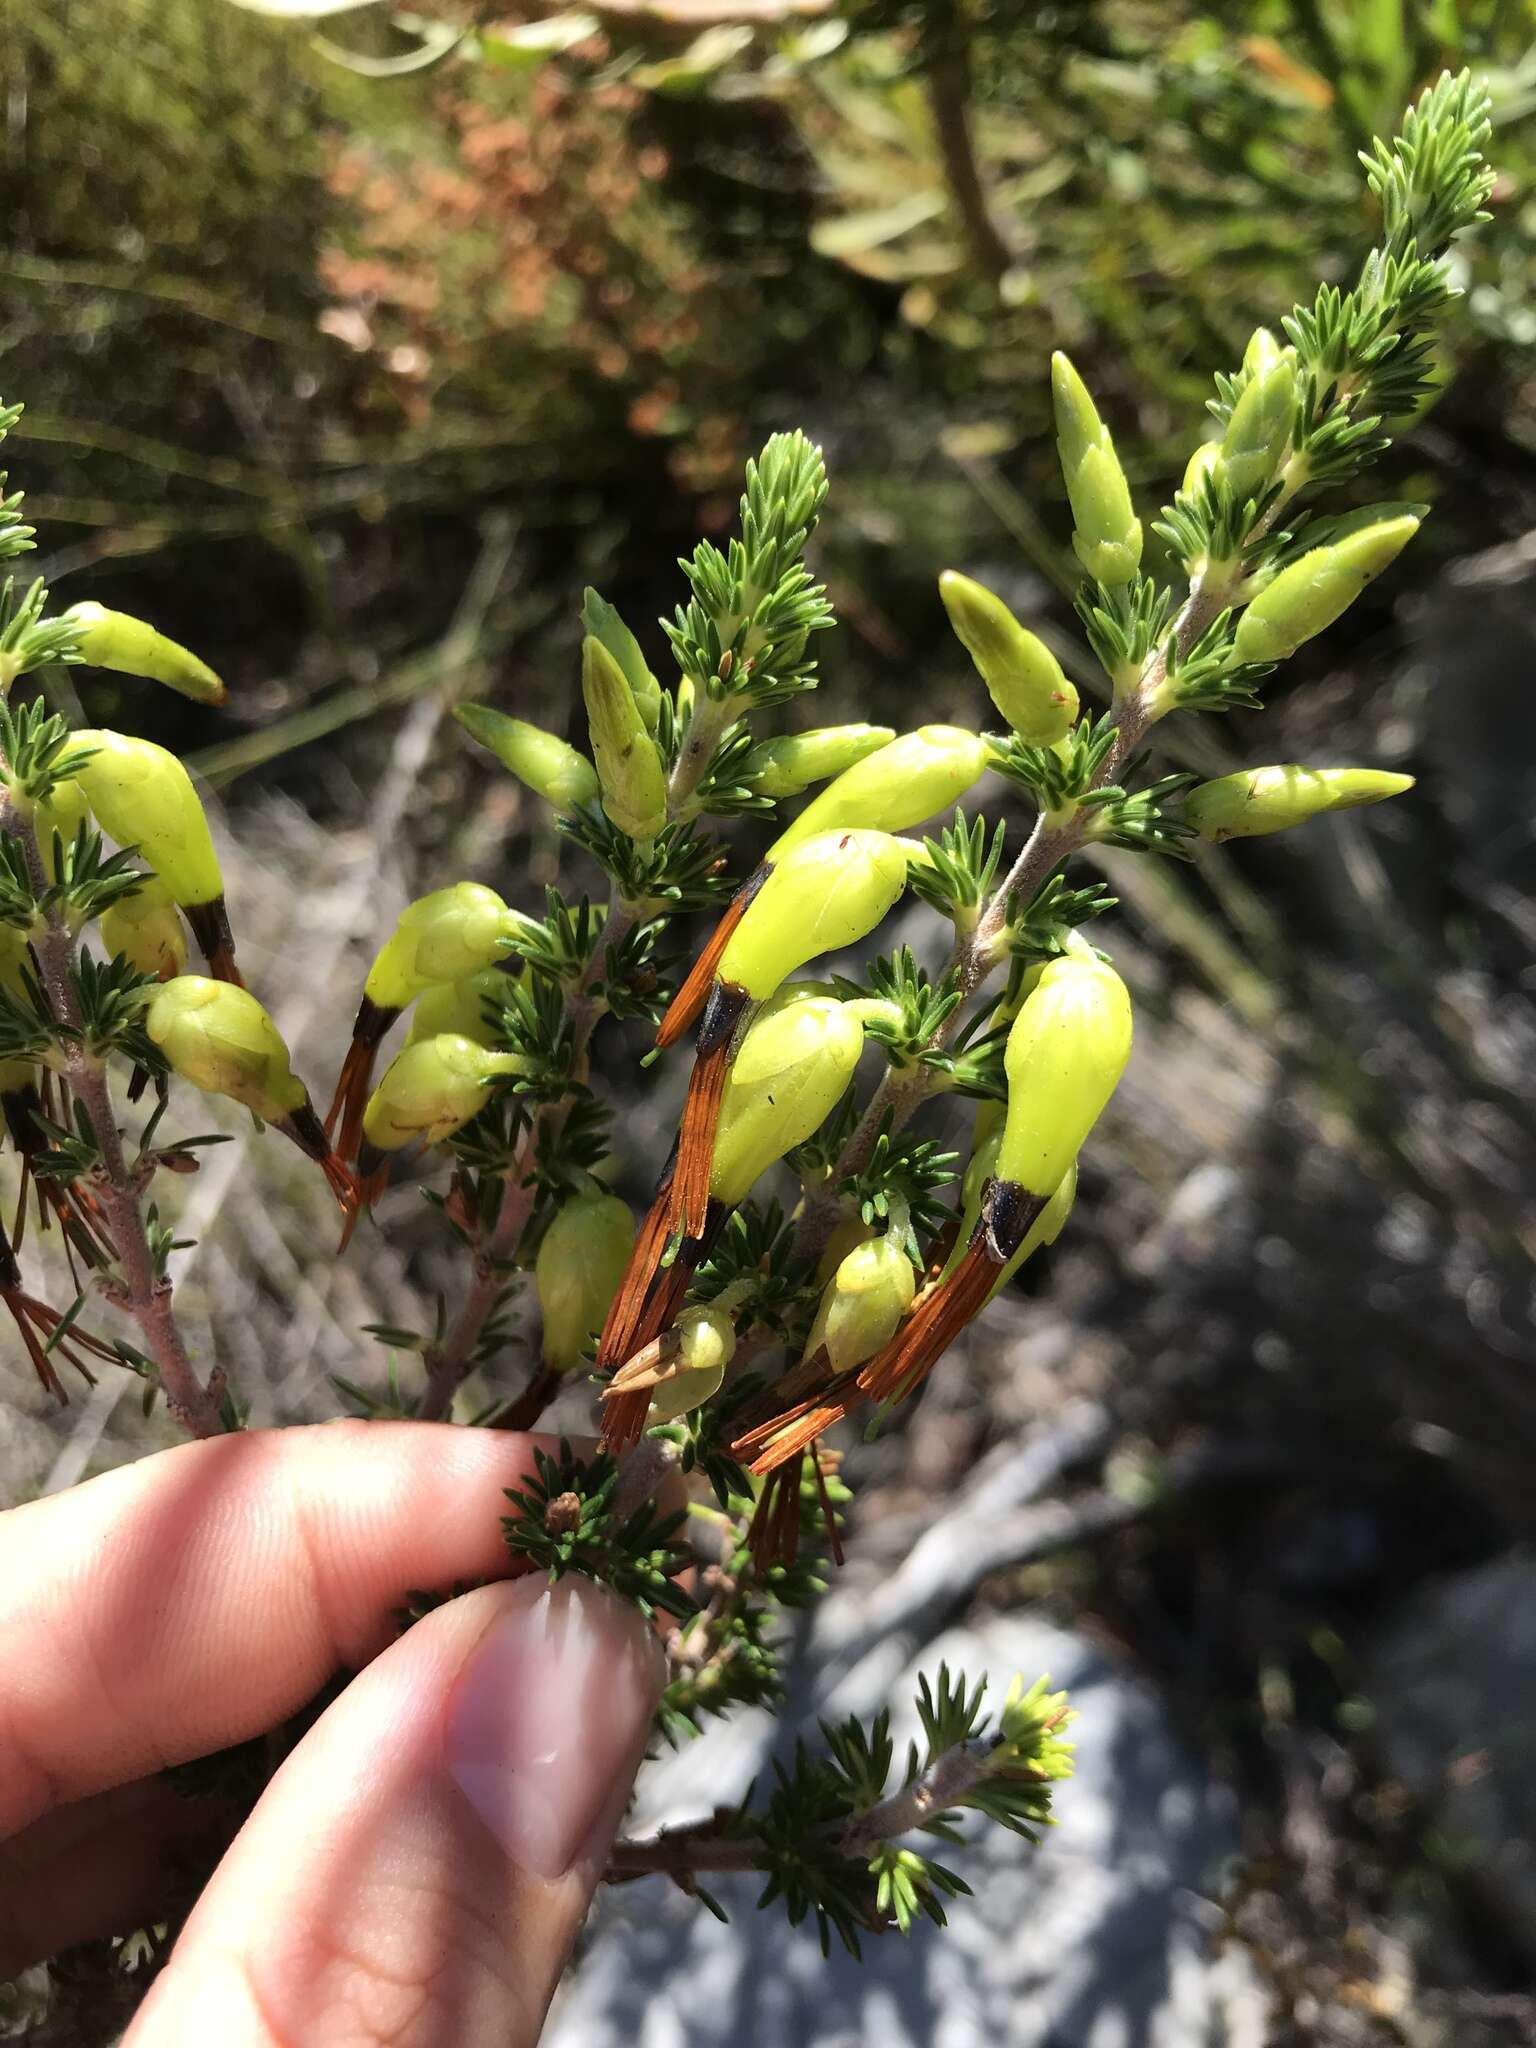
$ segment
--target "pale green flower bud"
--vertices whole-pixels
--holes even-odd
[[[601,1328],[624,1274],[636,1233],[629,1207],[615,1195],[601,1190],[573,1196],[562,1205],[546,1229],[535,1264],[535,1281],[542,1319],[541,1357],[545,1365],[561,1373],[578,1367],[587,1348]]]
[[[415,900],[401,913],[395,932],[376,957],[364,986],[365,998],[379,1008],[401,1009],[431,983],[460,981],[489,966],[516,946],[531,924],[521,913],[510,910],[496,892],[481,884],[464,881]]]
[[[471,737],[490,751],[518,779],[560,811],[568,812],[597,800],[600,790],[597,772],[584,755],[561,738],[523,720],[478,703],[462,703],[454,707],[454,717]]]
[[[680,1348],[652,1394],[648,1419],[652,1424],[672,1421],[703,1404],[718,1391],[736,1347],[735,1327],[729,1315],[708,1304],[683,1310],[672,1330]]]
[[[463,1036],[484,1047],[496,1044],[496,1028],[487,1016],[487,1006],[499,1010],[518,983],[519,977],[495,968],[487,968],[456,981],[435,983],[422,990],[412,1009],[406,1044],[448,1033]]]
[[[1222,443],[1218,438],[1199,444],[1190,457],[1181,481],[1181,491],[1187,495],[1193,495],[1203,483],[1207,475],[1215,469],[1221,457]]]
[[[266,1010],[248,991],[224,981],[184,974],[161,984],[145,1010],[145,1028],[173,1071],[205,1092],[223,1095],[242,1104],[264,1121],[280,1123],[308,1105],[307,1091],[291,1070],[288,1050]]]
[[[840,1099],[857,1066],[863,1044],[863,1027],[842,1003],[823,997],[811,997],[777,1008],[761,1018],[747,1031],[726,1079],[712,1154],[709,1191],[713,1198],[734,1207],[769,1167],[816,1131]]]
[[[911,1305],[916,1291],[916,1274],[905,1248],[888,1235],[856,1247],[842,1260],[822,1296],[807,1342],[808,1357],[824,1347],[832,1370],[839,1374],[862,1364],[885,1348]]]
[[[1078,693],[1045,643],[1022,625],[1003,601],[979,583],[954,571],[945,571],[939,578],[940,594],[954,630],[969,653],[997,709],[1022,742],[1030,746],[1047,746],[1064,737],[1078,717]]]
[[[479,1114],[489,1101],[497,1080],[527,1071],[529,1063],[525,1056],[490,1050],[461,1034],[444,1033],[407,1044],[389,1066],[369,1099],[363,1117],[363,1136],[377,1152],[396,1151],[418,1140],[429,1145],[448,1138]]]
[[[816,1274],[817,1283],[823,1287],[829,1282],[846,1256],[858,1246],[867,1242],[875,1235],[875,1227],[856,1214],[840,1221],[833,1229],[818,1263]]]
[[[215,672],[190,651],[137,618],[105,608],[91,601],[73,605],[63,616],[81,629],[77,648],[85,661],[97,667],[156,681],[193,700],[209,705],[225,701],[225,686]]]
[[[94,750],[73,776],[102,829],[123,847],[136,847],[176,903],[188,909],[215,902],[223,893],[222,877],[203,808],[186,767],[171,753],[152,742],[106,730],[81,730],[72,735],[75,745]]]
[[[982,777],[991,759],[984,739],[962,728],[930,724],[895,739],[838,775],[770,847],[765,859],[773,863],[813,838],[850,826],[894,833],[919,823],[952,806]]]
[[[182,920],[163,882],[148,876],[133,895],[119,900],[102,913],[98,931],[109,955],[121,955],[137,970],[165,982],[183,973],[188,951]]]
[[[1059,1186],[1117,1085],[1131,1049],[1132,1021],[1129,997],[1119,976],[1104,962],[1070,956],[1051,961],[1024,1002],[1010,1031],[1005,1054],[1008,1094],[1003,1136],[996,1163],[997,1177],[1039,1196],[1051,1196]]]
[[[660,684],[649,668],[638,640],[616,609],[592,587],[584,590],[581,618],[585,632],[599,641],[618,664],[627,681],[648,731],[654,735],[659,725],[662,693]]]
[[[1415,778],[1391,772],[1348,768],[1312,769],[1288,763],[1239,772],[1198,785],[1185,799],[1182,817],[1204,838],[1213,842],[1279,832],[1324,812],[1372,804],[1411,789]]]
[[[1137,572],[1142,548],[1142,530],[1111,437],[1076,369],[1059,350],[1052,358],[1052,384],[1058,451],[1074,520],[1073,548],[1088,575],[1112,587],[1129,581]]]
[[[908,861],[902,845],[888,833],[864,830],[831,831],[803,842],[778,860],[732,933],[717,962],[717,980],[745,989],[749,996],[765,1000],[806,961],[861,940],[880,923],[905,889]]]
[[[1420,522],[1416,517],[1403,516],[1383,521],[1312,550],[1280,572],[1249,605],[1239,619],[1235,640],[1235,658],[1242,663],[1278,663],[1336,620],[1371,581],[1387,567],[1416,532]]]
[[[666,821],[666,779],[662,761],[623,669],[600,641],[589,635],[582,648],[582,687],[604,810],[619,830],[640,841],[654,840]]]
[[[1285,354],[1294,355],[1294,351],[1285,349],[1271,330],[1259,326],[1252,332],[1245,350],[1242,366],[1250,375],[1257,376],[1266,372]]]
[[[1220,460],[1237,501],[1256,499],[1272,482],[1289,445],[1295,421],[1295,367],[1290,354],[1281,354],[1263,368],[1254,371],[1232,410],[1220,445]]]
[[[854,723],[771,739],[756,746],[748,757],[741,776],[762,794],[778,800],[798,795],[812,784],[838,775],[895,739],[893,727]]]

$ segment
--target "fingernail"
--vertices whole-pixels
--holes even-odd
[[[449,1774],[514,1863],[541,1877],[557,1878],[571,1866],[615,1791],[636,1770],[665,1677],[665,1662],[658,1644],[638,1611],[590,1580],[571,1576],[552,1588],[543,1580],[525,1580],[505,1590],[503,1610],[475,1646],[449,1700],[444,1754]]]

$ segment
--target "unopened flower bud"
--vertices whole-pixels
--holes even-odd
[[[838,775],[895,739],[893,727],[854,723],[771,739],[758,744],[748,757],[741,775],[760,793],[776,800],[796,796],[813,784]]]
[[[106,730],[83,730],[72,735],[75,744],[92,752],[72,774],[102,829],[123,847],[136,847],[146,863],[164,883],[173,901],[187,909],[214,902],[223,895],[222,878],[203,808],[186,767],[171,753],[152,742]]]
[[[887,1234],[855,1248],[843,1259],[823,1293],[807,1342],[807,1356],[825,1347],[832,1370],[839,1374],[865,1362],[886,1347],[916,1295],[916,1276],[910,1258],[901,1243]]]
[[[655,1387],[650,1404],[648,1420],[653,1423],[672,1421],[703,1404],[718,1391],[736,1347],[736,1334],[731,1316],[707,1303],[683,1310],[672,1331],[678,1345],[677,1355]]]
[[[1198,445],[1190,457],[1181,481],[1181,492],[1190,496],[1199,489],[1207,476],[1215,469],[1220,459],[1222,443],[1218,438]]]
[[[553,733],[486,705],[465,702],[454,707],[454,718],[474,740],[488,749],[519,780],[560,811],[568,812],[597,800],[600,787],[596,771],[583,754]]]
[[[863,1044],[863,1027],[843,1003],[813,996],[772,1011],[749,1028],[727,1075],[715,1138],[709,1184],[711,1196],[731,1207],[743,1199],[764,1171],[817,1130],[840,1099],[857,1066]]]
[[[1003,1135],[996,1162],[997,1177],[1041,1197],[1055,1193],[1113,1092],[1129,1056],[1132,1036],[1131,1006],[1124,984],[1112,968],[1100,961],[1070,955],[1050,962],[1010,1029],[1005,1055],[1008,1095]]]
[[[1058,352],[1052,356],[1052,384],[1058,451],[1074,521],[1073,547],[1087,574],[1109,587],[1129,582],[1138,569],[1142,547],[1142,530],[1111,437],[1077,371],[1065,354]]]
[[[1245,349],[1242,368],[1256,377],[1265,373],[1285,354],[1294,352],[1285,349],[1271,330],[1264,327],[1257,327],[1252,333]]]
[[[413,1005],[407,1039],[408,1044],[447,1033],[461,1035],[481,1046],[495,1045],[498,1032],[488,1012],[499,1011],[517,985],[517,977],[496,968],[487,968],[456,981],[435,983],[423,989]]]
[[[1313,769],[1286,763],[1239,772],[1196,786],[1184,800],[1183,817],[1201,837],[1214,842],[1281,831],[1327,811],[1368,805],[1399,794],[1413,786],[1414,777],[1389,772],[1350,768]]]
[[[980,779],[991,759],[984,739],[962,728],[930,724],[895,739],[839,774],[770,847],[766,858],[773,863],[814,837],[851,826],[896,833],[948,809]]]
[[[875,1234],[875,1226],[865,1221],[861,1215],[855,1214],[840,1221],[831,1232],[816,1269],[816,1282],[823,1287],[829,1282],[846,1256],[858,1246],[869,1241]]]
[[[648,731],[654,735],[659,725],[662,693],[659,682],[649,668],[638,640],[616,609],[592,587],[584,589],[581,618],[586,634],[596,638],[617,663],[625,676]]]
[[[1022,742],[1030,746],[1049,745],[1062,738],[1072,727],[1078,712],[1078,693],[1042,639],[1022,625],[1003,601],[979,583],[954,571],[945,571],[939,579],[940,594],[955,632],[967,650],[997,709]]]
[[[292,1071],[287,1048],[267,1012],[249,991],[224,981],[185,974],[161,984],[145,1010],[145,1029],[174,1072],[206,1092],[224,1095],[244,1105],[265,1122],[281,1123],[308,1103],[307,1091]]]
[[[199,703],[216,704],[225,701],[225,687],[215,672],[190,651],[140,619],[84,601],[71,607],[64,616],[79,628],[78,651],[86,662],[101,668],[153,680]]]
[[[624,671],[602,642],[589,634],[582,648],[582,687],[604,812],[621,831],[640,842],[654,839],[666,822],[666,778],[661,758]]]
[[[1292,355],[1283,352],[1260,368],[1255,368],[1233,407],[1220,445],[1220,460],[1236,499],[1241,503],[1258,497],[1270,484],[1289,445],[1295,421],[1295,370]]]
[[[162,881],[152,876],[145,878],[133,895],[118,900],[102,913],[99,923],[100,937],[109,954],[121,956],[140,972],[166,982],[183,973],[188,951],[182,919]]]
[[[1241,613],[1235,637],[1235,656],[1240,663],[1280,662],[1336,620],[1360,594],[1393,560],[1418,529],[1420,521],[1411,515],[1382,521],[1309,551],[1277,575]]]
[[[852,829],[828,832],[799,844],[778,860],[733,931],[718,960],[717,979],[744,989],[755,999],[766,999],[807,960],[857,942],[875,928],[902,894],[907,880],[907,856],[899,842],[886,832]]]
[[[473,1119],[488,1103],[497,1080],[526,1071],[529,1062],[524,1056],[491,1050],[460,1034],[444,1033],[406,1045],[394,1059],[370,1097],[363,1118],[363,1136],[376,1151],[391,1152],[418,1141],[428,1145],[443,1141]]]
[[[601,1190],[573,1196],[561,1206],[546,1229],[535,1264],[535,1281],[542,1319],[542,1358],[545,1365],[561,1372],[575,1368],[601,1327],[625,1270],[636,1232],[629,1207],[617,1197]]]
[[[401,1009],[431,983],[460,981],[489,966],[513,948],[529,926],[529,919],[509,909],[499,895],[485,885],[464,881],[415,900],[401,914],[394,933],[376,957],[365,983],[365,997],[380,1008]]]

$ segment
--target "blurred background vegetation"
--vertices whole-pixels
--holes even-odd
[[[1049,350],[1075,355],[1148,505],[1169,495],[1197,439],[1212,371],[1236,365],[1249,331],[1355,264],[1373,226],[1355,155],[1444,64],[1484,72],[1496,102],[1494,218],[1455,255],[1464,295],[1443,338],[1441,390],[1369,486],[1435,508],[1412,555],[1282,677],[1264,720],[1177,721],[1167,741],[1178,762],[1354,758],[1419,773],[1417,800],[1176,868],[1106,856],[1123,908],[1112,942],[1140,997],[1142,1050],[1067,1237],[995,1354],[980,1340],[873,1462],[873,1513],[953,1486],[980,1450],[1070,1393],[1107,1402],[1116,1438],[1095,1479],[1147,1511],[1021,1590],[1094,1618],[1164,1676],[1285,1845],[1298,1742],[1338,1837],[1357,1838],[1371,1762],[1339,1644],[1428,1574],[1490,1557],[1536,1525],[1531,1262],[1536,1220],[1531,1114],[1536,476],[1536,18],[1529,0],[938,0],[625,0],[581,10],[369,6],[301,20],[302,0],[45,0],[0,22],[1,390],[28,403],[10,454],[61,595],[121,603],[198,648],[232,686],[217,714],[84,683],[88,709],[184,748],[227,795],[234,835],[266,870],[341,894],[333,994],[254,873],[235,901],[329,1061],[387,897],[473,870],[507,890],[558,878],[567,854],[439,717],[467,689],[559,727],[573,720],[578,590],[595,580],[642,629],[677,600],[676,554],[731,519],[742,459],[775,427],[800,423],[825,443],[834,486],[817,553],[841,617],[810,714],[907,724],[975,709],[933,582],[951,564],[992,582],[1090,684],[1071,620],[1062,495],[1047,427]],[[356,1325],[369,1307],[400,1323],[455,1270],[403,1209],[377,1271],[338,1283],[303,1225],[251,1224],[257,1280],[208,1277],[212,1339],[246,1346],[257,1315],[276,1413],[326,1412],[321,1368],[356,1373]],[[1318,1984],[1348,1977],[1340,1928],[1382,1910],[1331,1864],[1332,1908],[1275,1909]],[[1463,1970],[1489,1997],[1529,1985],[1530,1933],[1500,1923]],[[1166,1477],[1191,1441],[1234,1475],[1187,1501]],[[635,1115],[659,1140],[670,1099],[662,1082]]]

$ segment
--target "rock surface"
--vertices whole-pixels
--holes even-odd
[[[852,2048],[1146,2048],[1187,2048],[1194,2042],[1261,2048],[1265,2005],[1238,1956],[1214,1956],[1210,1899],[1237,1844],[1233,1806],[1178,1743],[1158,1695],[1084,1639],[1033,1618],[998,1614],[936,1637],[890,1689],[900,1756],[915,1677],[944,1661],[989,1678],[989,1696],[1000,1698],[1015,1670],[1069,1688],[1077,1708],[1078,1772],[1059,1797],[1060,1823],[1037,1853],[998,1827],[982,1827],[950,1859],[974,1891],[952,1905],[949,1928],[871,1942],[862,1967],[836,1951],[824,1962],[812,1931],[791,1931],[780,1909],[754,1912],[755,1881],[735,1878],[713,1887],[733,1917],[728,1928],[654,1878],[605,1895],[584,1958],[568,1983],[546,2035],[547,2048]],[[634,1832],[695,1816],[701,1782],[712,1800],[738,1797],[766,1754],[768,1717],[750,1715],[650,1774]]]

